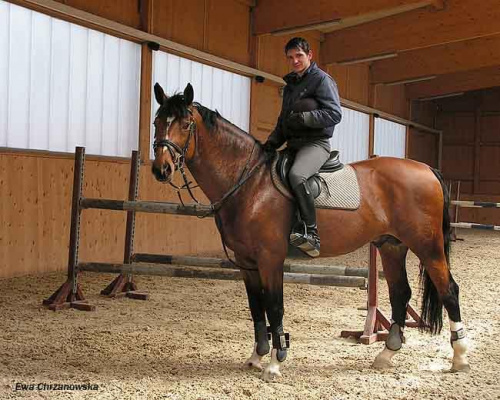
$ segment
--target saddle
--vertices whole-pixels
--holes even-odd
[[[309,187],[313,194],[316,208],[331,209],[355,210],[359,208],[361,199],[361,194],[355,170],[350,164],[344,165],[339,161],[339,151],[332,151],[330,157],[321,168],[319,172],[308,179]],[[288,154],[286,149],[278,153],[279,154],[273,160],[271,168],[271,175],[272,181],[277,190],[281,192],[284,196],[294,201],[294,196],[288,180],[288,173],[294,160],[293,154]]]
[[[319,174],[326,173],[332,173],[343,169],[344,165],[340,162],[338,149],[330,152],[330,156],[320,169],[318,173],[311,176],[308,180],[309,187],[313,194],[314,198],[316,198],[320,195],[322,188],[322,178]],[[287,190],[291,192],[291,187],[288,178],[288,174],[294,161],[294,154],[285,149],[278,153],[278,157],[276,165],[276,171],[281,181],[285,186]]]

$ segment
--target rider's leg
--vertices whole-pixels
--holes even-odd
[[[294,193],[302,220],[306,227],[306,232],[293,232],[290,237],[291,243],[297,246],[303,250],[309,255],[314,257],[319,255],[319,249],[320,245],[317,231],[316,216],[313,196],[309,189],[307,179],[319,170],[329,157],[329,152],[323,147],[312,143],[303,146],[297,151],[294,162],[290,170],[289,177],[290,184]]]

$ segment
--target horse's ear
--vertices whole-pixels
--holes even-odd
[[[157,102],[161,105],[163,105],[167,98],[162,87],[161,87],[159,83],[155,83],[154,88],[155,98]]]
[[[191,105],[192,101],[193,103],[194,95],[194,90],[191,84],[189,82],[184,90],[184,99],[187,106]]]

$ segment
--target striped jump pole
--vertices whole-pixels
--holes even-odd
[[[473,208],[500,208],[500,203],[490,202],[475,201],[461,200],[453,200],[450,204],[455,205],[460,207]]]
[[[143,275],[147,275],[186,278],[229,280],[241,280],[242,276],[239,270],[232,270],[209,268],[201,268],[197,269],[157,264],[138,264],[134,263],[128,264],[96,263],[80,263],[77,268],[81,271]],[[290,283],[327,286],[338,286],[366,288],[366,281],[364,277],[354,276],[326,275],[302,273],[290,273],[284,272],[284,283]]]
[[[457,222],[455,223],[451,223],[451,227],[456,228],[474,229],[481,230],[491,230],[500,231],[500,226],[498,226],[486,224],[470,223],[466,222]]]

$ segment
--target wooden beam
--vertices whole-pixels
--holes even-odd
[[[148,163],[150,160],[151,141],[150,136],[152,120],[151,122],[152,92],[152,80],[153,58],[152,51],[145,42],[141,49],[141,73],[139,117],[139,141],[138,145],[141,157],[141,163]]]
[[[469,71],[461,72],[439,76],[431,81],[409,84],[407,86],[406,94],[409,99],[417,99],[456,93],[489,88],[493,87],[500,86],[500,67],[497,66]]]
[[[372,56],[422,48],[476,38],[500,33],[500,8],[497,0],[483,0],[479,8],[476,0],[461,0],[459,1],[447,1],[445,9],[436,12],[426,8],[368,23],[362,25],[327,34],[321,48],[322,62],[324,64],[366,58]]]
[[[500,65],[500,34],[475,39],[401,53],[395,58],[373,62],[370,69],[372,83],[385,83],[406,80],[426,76],[446,74]]]
[[[320,30],[331,30],[364,23],[389,16],[432,5],[439,5],[433,0],[375,0],[360,2],[314,0],[295,0],[291,2],[283,0],[267,0],[258,2],[254,12],[254,34],[259,35],[273,33],[289,33],[293,31]]]
[[[139,115],[139,140],[138,147],[141,157],[140,162],[145,163],[150,162],[150,146],[151,114],[152,100],[151,95],[152,79],[153,61],[152,50],[148,47],[147,43],[143,43],[141,49],[141,71],[140,92]],[[149,33],[153,32],[153,18],[154,0],[140,0],[140,17],[142,30]]]
[[[480,194],[480,172],[481,140],[481,100],[477,97],[478,104],[476,104],[475,115],[474,140],[474,155],[473,190],[473,194]]]
[[[9,2],[25,7],[71,22],[138,43],[150,42],[157,42],[162,50],[226,70],[238,73],[245,76],[261,76],[271,81],[279,84],[283,84],[283,80],[279,77],[214,55],[148,33],[95,15],[66,5],[53,0],[9,0]]]

